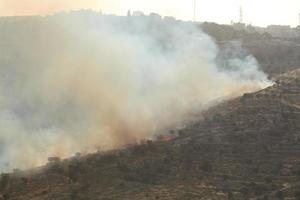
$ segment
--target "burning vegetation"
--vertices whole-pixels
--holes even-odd
[[[0,200],[65,199],[77,200],[98,199],[216,199],[287,199],[298,200],[300,180],[299,111],[300,94],[299,69],[280,75],[277,68],[270,70],[269,53],[268,49],[274,41],[278,46],[288,43],[270,38],[260,38],[268,48],[262,50],[249,40],[238,42],[215,39],[203,32],[197,24],[153,16],[134,16],[122,17],[102,15],[87,11],[41,17],[0,18],[0,27],[9,31],[0,31],[0,36],[5,43],[0,43],[0,53],[1,74],[8,74],[0,79],[1,111],[0,116],[0,170],[4,172],[19,167],[12,173],[2,173],[0,177]],[[256,56],[269,75],[260,70]],[[294,45],[291,51],[298,51]],[[249,52],[257,53],[255,58]],[[297,58],[297,53],[293,53],[293,58]]]
[[[136,16],[122,17],[101,15],[93,12],[73,12],[71,13],[44,17],[20,18],[6,18],[0,19],[1,30],[9,30],[0,32],[0,36],[6,43],[1,49],[1,74],[7,74],[0,79],[1,108],[5,111],[0,113],[0,125],[2,129],[0,134],[1,148],[0,167],[5,171],[17,167],[23,169],[43,165],[47,156],[68,157],[79,151],[86,152],[94,152],[98,149],[113,149],[152,138],[171,129],[185,125],[190,119],[192,113],[198,113],[219,101],[263,88],[271,84],[266,75],[260,70],[255,58],[246,52],[235,56],[229,52],[218,48],[213,39],[193,23],[145,16]],[[170,136],[163,136],[162,140],[171,140]]]

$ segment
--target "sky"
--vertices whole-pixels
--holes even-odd
[[[0,15],[3,16],[28,15],[46,15],[61,11],[84,9],[102,10],[104,13],[109,14],[126,15],[128,10],[139,10],[147,14],[154,12],[158,13],[164,16],[173,16],[178,19],[187,20],[193,20],[193,10],[194,0],[0,0]],[[238,21],[239,17],[239,8],[242,4],[245,23],[254,25],[263,26],[273,24],[297,26],[299,24],[300,0],[196,0],[197,21],[207,21],[228,24],[232,21]]]

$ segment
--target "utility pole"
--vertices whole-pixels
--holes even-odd
[[[299,15],[299,23],[297,28],[298,30],[298,36],[300,39],[300,12]]]
[[[243,22],[243,9],[241,5],[239,9],[239,15],[240,13],[239,18],[239,23],[242,24]]]
[[[197,7],[196,2],[197,4],[196,0],[194,0],[194,10],[193,21],[196,22],[196,5]]]

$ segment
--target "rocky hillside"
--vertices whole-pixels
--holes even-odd
[[[198,121],[181,130],[170,131],[170,137],[162,137],[157,141],[146,141],[142,144],[129,146],[122,150],[86,155],[78,155],[67,160],[60,161],[56,159],[51,159],[48,165],[41,168],[25,172],[16,170],[11,174],[2,174],[0,182],[0,193],[3,200],[54,200],[138,199],[181,199],[213,199],[217,200],[236,199],[283,199],[300,200],[300,70],[296,70],[279,76],[273,86],[258,92],[250,94],[245,94],[241,97],[221,104],[206,111]]]

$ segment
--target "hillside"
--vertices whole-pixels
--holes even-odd
[[[200,25],[201,29],[215,39],[218,43],[221,49],[225,49],[230,48],[230,50],[236,49],[235,54],[241,54],[245,49],[252,55],[257,59],[260,64],[263,71],[272,76],[292,70],[296,69],[300,64],[300,38],[289,39],[285,38],[274,38],[268,32],[260,33],[254,30],[250,31],[243,30],[236,30],[233,26],[227,25],[221,25],[213,23],[209,23],[205,22]],[[232,45],[232,40],[241,44],[238,48],[234,45]]]
[[[21,200],[80,199],[84,200],[93,199],[217,199],[300,199],[300,82],[299,69],[277,77],[276,83],[272,86],[256,93],[246,94],[239,98],[226,102],[210,109],[195,123],[180,130],[170,131],[170,135],[175,134],[176,138],[165,137],[158,141],[146,141],[142,144],[129,146],[125,149],[108,152],[85,155],[78,155],[68,160],[50,162],[47,166],[24,172],[17,170],[12,174],[2,174],[0,183],[1,199]]]
[[[300,139],[299,110],[300,48],[299,39],[273,38],[265,34],[251,33],[235,30],[231,26],[216,25],[204,23],[198,27],[196,23],[184,22],[171,17],[145,16],[122,16],[108,15],[86,10],[44,16],[18,17],[0,17],[0,68],[2,76],[0,80],[0,127],[0,171],[8,171],[16,167],[27,169],[45,162],[49,155],[67,157],[77,151],[92,151],[101,147],[108,149],[137,141],[141,138],[151,138],[153,133],[162,132],[172,127],[167,134],[159,135],[156,140],[150,140],[127,146],[117,150],[93,153],[78,153],[74,157],[64,160],[51,156],[47,165],[27,171],[16,169],[10,174],[0,174],[0,200],[17,199],[21,200],[74,199],[242,199],[300,199]],[[210,100],[232,87],[232,93],[239,93],[246,83],[262,86],[267,80],[266,75],[259,70],[260,68],[276,83],[271,87],[224,102],[200,113],[201,105],[214,104]],[[173,128],[179,122],[181,128]]]

